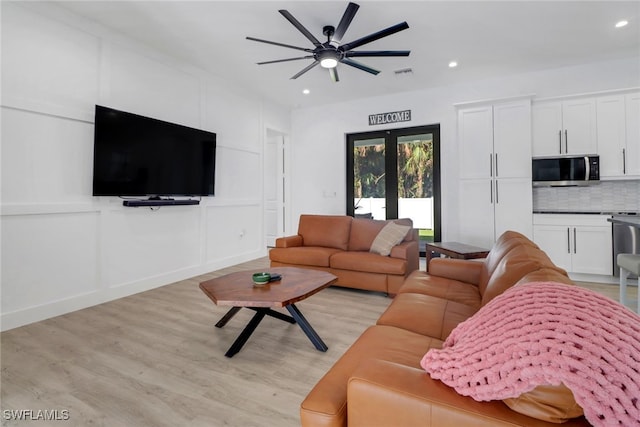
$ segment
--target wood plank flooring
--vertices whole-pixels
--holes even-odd
[[[2,426],[41,426],[54,425],[77,426],[299,426],[299,405],[311,388],[366,328],[373,324],[390,302],[386,295],[338,288],[329,288],[296,304],[328,346],[327,353],[317,351],[299,327],[267,316],[240,352],[230,359],[223,355],[254,313],[243,308],[224,328],[214,328],[215,324],[230,308],[215,306],[197,286],[200,281],[236,271],[268,267],[268,260],[264,258],[247,263],[1,333],[1,410],[69,410],[69,420],[52,422],[2,420]]]
[[[299,404],[312,387],[365,329],[374,323],[391,301],[382,294],[338,288],[326,289],[297,305],[330,348],[326,353],[318,352],[298,327],[267,316],[242,350],[230,360],[223,355],[253,314],[245,308],[221,330],[213,326],[229,308],[216,306],[197,288],[200,281],[239,270],[267,268],[267,257],[253,261],[100,305],[4,332],[0,336],[1,357],[0,406],[3,426],[173,426],[299,426]],[[68,410],[68,421],[18,421],[5,419],[5,410]],[[580,283],[617,300],[618,286]]]

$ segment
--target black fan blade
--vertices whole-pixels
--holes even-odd
[[[346,58],[343,58],[340,62],[370,73],[376,75],[380,73],[381,72],[377,70],[360,63]]]
[[[334,67],[329,69],[330,76],[333,82],[339,82],[339,78],[337,70],[338,69]]]
[[[345,52],[371,42],[409,28],[408,24],[405,22],[403,22],[382,30],[359,39],[341,46],[339,50],[345,51]]]
[[[291,61],[315,58],[313,57],[315,56],[312,55],[308,56],[300,57],[284,59],[268,61],[260,62],[257,63],[257,65],[262,65],[276,63]]]
[[[359,8],[357,4],[350,2],[347,7],[334,33],[331,38],[330,42],[333,46],[338,47],[341,42],[344,35]]]
[[[279,10],[280,13],[291,23],[317,47],[321,45],[320,41],[319,41],[294,17],[288,11],[284,10]]]
[[[246,37],[246,39],[253,41],[270,44],[278,46],[290,48],[300,50],[307,52],[313,52],[313,49],[304,48],[285,44],[266,40],[256,38],[252,37]]]
[[[402,57],[410,55],[410,51],[349,51],[344,53],[345,57]]]
[[[296,79],[311,69],[319,64],[319,61],[316,60],[311,64],[290,78],[291,79]]]

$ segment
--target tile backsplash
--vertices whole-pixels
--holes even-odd
[[[602,181],[598,184],[581,187],[539,187],[533,188],[533,211],[597,211],[608,212],[629,211],[640,212],[640,179],[631,181]]]

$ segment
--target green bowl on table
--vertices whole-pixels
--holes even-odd
[[[255,273],[252,275],[252,279],[255,285],[261,286],[266,284],[270,282],[271,278],[271,274],[267,272],[258,272],[260,273]]]

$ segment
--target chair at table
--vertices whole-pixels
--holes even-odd
[[[617,264],[620,269],[620,303],[626,306],[627,294],[627,279],[630,274],[635,274],[640,276],[640,255],[632,254],[618,254],[617,259]],[[640,290],[639,288],[637,307],[637,312],[640,313]]]

